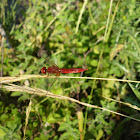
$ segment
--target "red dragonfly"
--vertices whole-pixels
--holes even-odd
[[[41,73],[46,74],[46,73],[50,74],[54,74],[56,76],[60,76],[60,73],[65,73],[63,74],[70,73],[78,73],[83,72],[89,69],[78,68],[74,68],[64,69],[65,68],[58,69],[60,68],[56,65],[53,65],[47,68],[49,69],[46,69],[46,67],[44,67],[41,69]]]

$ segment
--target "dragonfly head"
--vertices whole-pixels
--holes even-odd
[[[44,67],[41,69],[41,73],[46,74],[47,70],[46,67]]]

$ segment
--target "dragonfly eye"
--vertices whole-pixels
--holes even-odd
[[[46,74],[46,67],[44,67],[41,69],[41,73]]]

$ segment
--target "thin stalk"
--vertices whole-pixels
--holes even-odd
[[[88,1],[89,0],[85,0],[82,8],[80,12],[80,13],[77,24],[75,32],[77,35],[79,27],[82,16],[86,5]]]

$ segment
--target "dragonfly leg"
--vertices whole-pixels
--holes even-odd
[[[60,76],[60,73],[58,73],[54,76],[58,76],[56,77]]]

